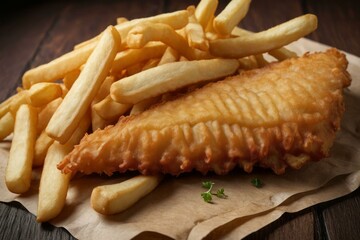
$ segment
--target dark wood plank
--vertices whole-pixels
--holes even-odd
[[[290,239],[297,240],[295,239],[304,240],[309,240],[314,239],[314,235],[315,235],[313,226],[314,220],[312,212],[310,208],[291,214],[285,213],[282,217],[258,231],[252,234],[245,238],[246,240],[267,239]]]
[[[6,217],[0,217],[0,239],[6,240],[11,239],[53,239],[66,240],[75,239],[63,228],[57,228],[47,223],[36,223],[35,216],[31,214],[20,204],[15,202],[5,204],[0,202],[0,210],[1,216],[8,216]]]
[[[325,227],[330,239],[340,239],[355,240],[360,239],[360,188],[351,194],[342,198],[331,201],[327,203],[321,204],[319,207],[322,211]]]
[[[41,43],[45,37],[47,31],[55,21],[63,5],[63,3],[45,3],[41,5],[12,8],[7,8],[2,11],[0,15],[0,83],[0,101],[2,101],[9,96],[14,93],[15,88],[20,84],[21,77],[24,72],[29,66],[30,63],[36,54]]]
[[[333,0],[319,0],[315,1],[307,0],[304,3],[304,11],[312,13],[318,16],[319,23],[317,31],[309,37],[315,40],[338,48],[360,56],[360,46],[359,42],[360,36],[360,1],[346,0],[337,1]]]
[[[143,1],[138,0],[134,1],[78,1],[70,2],[65,8],[44,41],[44,42],[31,65],[33,67],[46,63],[63,54],[72,50],[74,45],[97,35],[103,31],[107,26],[116,24],[116,18],[121,16],[131,19],[155,15],[161,13],[162,9],[162,1]]]

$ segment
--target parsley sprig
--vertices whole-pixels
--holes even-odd
[[[212,203],[212,195],[214,195],[218,197],[219,198],[226,198],[228,197],[225,193],[223,188],[217,190],[217,192],[215,193],[212,192],[213,187],[215,183],[214,183],[210,181],[206,181],[202,182],[202,187],[208,189],[206,192],[201,193],[201,195],[205,202],[210,203]]]
[[[263,182],[258,178],[253,178],[251,181],[252,185],[256,187],[257,188],[261,188],[263,186]]]

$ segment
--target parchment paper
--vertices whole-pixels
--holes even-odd
[[[360,59],[350,54],[346,54],[350,63],[348,70],[352,76],[353,80],[351,87],[345,91],[346,110],[342,124],[342,129],[338,135],[331,152],[331,157],[314,163],[309,164],[300,170],[287,170],[286,174],[280,176],[274,175],[271,171],[258,169],[251,174],[237,170],[226,176],[219,176],[211,175],[203,176],[197,173],[185,174],[179,177],[166,177],[157,189],[124,212],[113,216],[102,216],[91,209],[89,201],[92,189],[96,186],[118,182],[130,177],[131,173],[110,178],[94,175],[76,178],[71,183],[67,199],[67,203],[60,215],[50,223],[64,227],[75,237],[81,239],[129,239],[148,232],[156,232],[175,239],[202,239],[206,237],[212,237],[228,239],[238,239],[244,237],[277,219],[285,212],[295,212],[315,204],[345,195],[357,189],[360,184],[360,131]],[[4,181],[4,175],[8,153],[9,143],[0,143],[0,201],[8,202],[17,201],[24,205],[31,213],[36,213],[40,169],[34,170],[31,190],[27,193],[20,196],[10,193],[6,188]],[[226,193],[229,197],[225,199],[214,198],[214,204],[206,204],[199,194],[205,190],[200,186],[203,180],[210,180],[215,182],[215,188],[224,188]],[[302,39],[288,46],[300,54],[308,51],[317,51],[326,50],[327,46],[306,39]],[[261,188],[254,188],[249,181],[255,177],[259,178],[266,184]]]

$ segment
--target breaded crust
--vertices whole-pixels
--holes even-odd
[[[300,58],[289,59],[279,63],[273,63],[263,68],[242,72],[238,75],[210,84],[172,101],[167,102],[135,116],[121,118],[117,124],[84,137],[81,142],[58,166],[63,172],[104,173],[109,175],[117,171],[137,170],[144,174],[167,173],[174,175],[195,170],[205,173],[212,170],[218,174],[225,174],[238,165],[248,172],[251,172],[254,165],[270,168],[277,174],[283,173],[287,167],[299,168],[310,160],[317,160],[328,155],[329,150],[335,138],[344,109],[342,89],[350,85],[351,79],[346,70],[347,62],[346,57],[334,48],[323,53],[307,54]]]

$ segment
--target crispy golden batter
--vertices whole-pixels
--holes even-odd
[[[175,175],[195,169],[203,173],[214,171],[218,174],[225,174],[238,165],[249,173],[255,165],[272,168],[278,174],[283,173],[286,167],[299,168],[311,159],[317,160],[327,155],[335,137],[335,133],[339,129],[341,117],[344,110],[342,89],[350,85],[351,79],[346,71],[347,63],[345,56],[333,48],[324,53],[308,54],[302,57],[271,64],[261,69],[245,71],[238,75],[206,86],[172,101],[167,102],[135,116],[121,118],[117,124],[84,137],[80,144],[57,166],[65,172],[80,171],[88,174],[94,172],[110,174],[116,171],[139,170],[142,174],[167,173]]]

